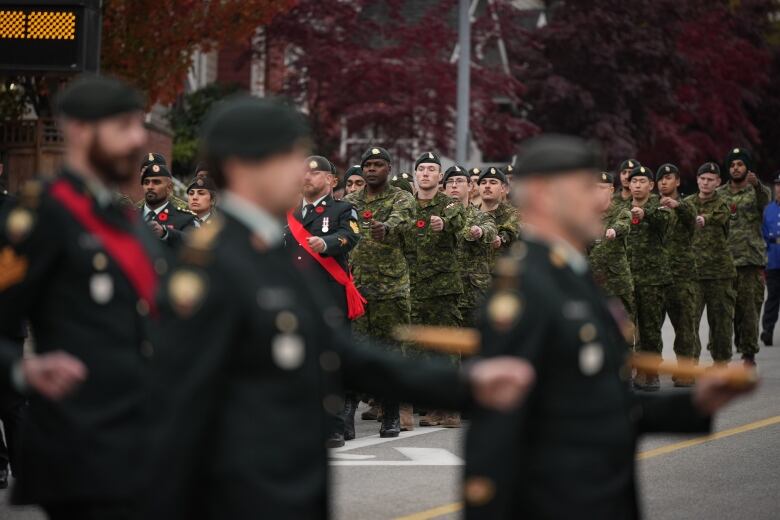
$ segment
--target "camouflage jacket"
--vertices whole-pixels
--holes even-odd
[[[697,274],[697,279],[703,280],[712,279],[726,279],[736,277],[736,272],[730,249],[728,245],[731,212],[718,191],[712,199],[704,201],[696,194],[686,197],[685,201],[690,203],[694,208],[697,216],[704,216],[705,224],[703,228],[695,227],[692,247],[695,252],[695,263]]]
[[[413,196],[402,189],[388,185],[384,191],[372,197],[365,188],[349,195],[344,199],[353,204],[358,215],[361,239],[352,251],[350,258],[356,285],[366,299],[386,299],[409,296],[410,285],[409,270],[403,253],[401,237],[413,222],[415,214],[415,201]],[[384,223],[388,226],[388,233],[382,241],[377,241],[371,238],[369,223],[372,219]]]
[[[651,197],[644,206],[645,216],[639,224],[632,224],[628,237],[628,255],[633,281],[636,286],[645,285],[666,285],[671,283],[668,255],[664,244],[671,216],[670,210],[660,207],[658,197]]]
[[[696,278],[695,255],[692,245],[697,213],[693,204],[685,199],[679,198],[680,205],[671,211],[671,216],[666,238],[666,249],[669,256],[669,263],[674,281],[687,281]]]
[[[625,295],[633,293],[633,283],[627,253],[627,240],[631,227],[631,213],[619,202],[614,201],[602,219],[604,233],[608,229],[614,229],[616,233],[616,238],[611,240],[602,237],[591,246],[588,253],[588,258],[594,279],[608,295],[613,296]]]
[[[617,208],[622,209],[626,209],[630,210],[632,202],[632,198],[624,199],[621,192],[622,188],[618,187],[615,193],[612,198],[612,204]],[[612,209],[610,207],[610,212]]]
[[[495,264],[495,259],[500,255],[509,250],[512,243],[519,238],[519,220],[516,208],[505,202],[501,202],[495,210],[491,211],[481,210],[492,216],[497,227],[498,235],[501,239],[502,243],[499,249],[491,249],[490,270],[492,270]]]
[[[760,183],[755,187],[749,185],[733,194],[729,183],[717,189],[730,211],[730,227],[729,244],[733,259],[736,267],[749,266],[762,266],[766,265],[765,243],[762,236],[761,227],[764,210],[770,200],[771,195],[769,189]]]
[[[466,210],[459,201],[438,191],[430,201],[416,200],[416,213],[413,225],[408,228],[404,238],[407,242],[407,261],[410,269],[412,292],[412,298],[422,298],[450,294],[459,294],[463,292],[460,270],[457,256],[458,240],[463,231]],[[444,229],[439,232],[433,231],[430,226],[431,216],[441,217],[444,222]]]
[[[476,304],[477,299],[488,291],[491,283],[490,262],[492,255],[492,248],[491,244],[498,232],[495,222],[492,216],[481,211],[475,206],[469,205],[465,210],[465,225],[458,238],[457,258],[460,265],[464,290],[464,304]],[[473,225],[481,228],[483,233],[481,238],[475,239],[471,238],[470,229]]]

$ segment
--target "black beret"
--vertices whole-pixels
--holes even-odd
[[[142,170],[151,165],[156,164],[160,165],[167,166],[167,162],[165,158],[162,154],[158,153],[151,152],[146,155],[144,160],[141,165]]]
[[[472,176],[476,175],[478,176],[480,175],[482,171],[480,168],[474,167],[469,170],[469,175]]]
[[[453,177],[460,176],[466,177],[467,179],[470,178],[470,172],[456,165],[453,165],[445,171],[443,178],[443,182],[447,182],[448,179]]]
[[[605,171],[603,171],[598,174],[597,179],[599,183],[608,184],[612,185],[613,183],[614,185],[614,177],[612,173]]]
[[[206,164],[198,163],[200,164],[197,164],[194,171],[194,175],[196,175],[201,172],[205,172],[208,173],[208,168]]]
[[[724,162],[726,169],[729,169],[733,161],[738,160],[742,160],[748,169],[748,170],[752,170],[753,167],[752,156],[749,150],[744,148],[733,148],[729,153],[726,158]]]
[[[617,172],[621,172],[625,170],[632,170],[637,167],[642,165],[637,159],[629,158],[620,163],[618,167]]]
[[[365,151],[361,158],[361,166],[365,164],[365,162],[371,159],[381,159],[387,161],[388,163],[392,163],[391,157],[389,153],[386,149],[379,147],[371,147]]]
[[[708,173],[719,175],[721,174],[720,169],[717,163],[712,162],[703,163],[699,168],[697,172],[697,176]]]
[[[492,178],[500,180],[503,184],[507,184],[507,180],[505,176],[502,171],[498,168],[494,167],[485,167],[481,172],[478,179],[479,184],[484,179],[488,178]]]
[[[679,179],[680,175],[679,168],[675,165],[670,163],[665,163],[659,167],[656,173],[656,180],[660,180],[664,176],[668,174],[675,174]]]
[[[549,174],[559,174],[581,170],[601,170],[600,152],[598,147],[578,137],[556,134],[544,134],[533,138],[523,144],[518,154],[514,175],[518,178]]]
[[[434,152],[425,152],[416,160],[414,169],[416,170],[420,164],[427,163],[437,164],[437,165],[441,166],[441,161],[439,155]]]
[[[64,87],[56,96],[54,104],[57,115],[81,121],[95,121],[115,116],[119,114],[144,110],[144,100],[140,93],[126,83],[110,77],[90,75],[81,75]]]
[[[145,169],[142,173],[141,178],[142,184],[144,180],[149,177],[166,177],[171,178],[172,176],[169,170],[165,165],[153,164]]]
[[[363,171],[361,165],[353,165],[347,169],[344,175],[345,182],[350,176],[356,175],[362,177],[364,177]]]
[[[414,194],[413,187],[411,181],[412,177],[406,173],[401,173],[403,174],[393,176],[390,182],[391,185],[402,189],[409,192],[409,193]]]
[[[203,176],[195,178],[191,181],[187,188],[187,192],[194,189],[205,189],[211,192],[215,192],[217,190],[216,185],[211,177],[207,176]]]
[[[651,169],[643,166],[637,166],[630,172],[628,176],[629,180],[635,177],[643,176],[648,178],[650,181],[654,180],[654,176]]]
[[[773,183],[776,184],[780,183],[780,171],[776,171],[773,177]]]
[[[323,171],[335,174],[335,167],[327,158],[320,156],[311,156],[306,159],[306,164],[309,171]]]
[[[506,176],[515,174],[514,173],[514,168],[512,164],[508,164],[505,168],[502,169],[502,170]]]
[[[289,152],[302,143],[309,135],[308,125],[303,115],[294,109],[278,101],[237,94],[220,103],[207,114],[202,131],[202,141],[206,157],[213,161],[219,161],[232,157],[251,160],[261,160],[275,155]]]

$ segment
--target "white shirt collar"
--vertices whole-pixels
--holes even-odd
[[[280,222],[270,214],[260,207],[229,191],[226,191],[220,194],[220,207],[221,211],[227,213],[246,226],[254,233],[260,237],[270,247],[275,247],[281,243],[283,235],[283,228]]]
[[[169,202],[170,201],[166,201],[166,202],[157,208],[153,210],[145,203],[144,206],[144,217],[146,217],[150,212],[154,211],[157,216],[161,212],[168,206]]]
[[[326,192],[326,194],[315,201],[310,203],[304,198],[302,202],[302,209],[306,207],[308,204],[312,204],[315,208],[316,207],[330,194]]]

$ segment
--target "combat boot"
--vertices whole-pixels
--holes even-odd
[[[763,331],[760,336],[760,338],[766,347],[767,346],[772,346],[773,344],[773,335],[772,333],[767,331]]]
[[[751,368],[755,368],[757,365],[754,354],[743,354],[742,356],[742,360],[745,367]]]
[[[361,416],[361,420],[380,420],[381,413],[381,407],[379,403],[372,399],[368,402],[370,408],[362,413]]]
[[[411,404],[402,404],[400,407],[400,421],[401,431],[410,431],[414,430],[414,421],[413,408]]]
[[[379,434],[381,438],[398,437],[401,430],[400,422],[399,403],[384,403],[382,403],[383,415]]]
[[[641,391],[658,391],[660,388],[660,381],[658,375],[649,373],[642,371],[637,371],[637,374],[634,380],[634,388]]]
[[[359,402],[355,396],[347,395],[345,399],[345,405],[343,413],[344,425],[344,440],[351,440],[355,439],[355,425],[354,423],[356,410]]]
[[[443,413],[438,410],[429,410],[425,416],[421,418],[419,423],[421,427],[439,426],[443,418]]]
[[[343,447],[345,444],[345,439],[343,434],[339,432],[332,432],[326,441],[326,447],[330,449]]]

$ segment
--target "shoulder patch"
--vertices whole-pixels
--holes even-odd
[[[27,273],[29,262],[24,256],[17,255],[11,246],[7,246],[0,251],[0,291],[3,291],[9,287],[14,285],[23,280]]]
[[[6,221],[6,234],[11,243],[17,243],[26,238],[33,228],[35,221],[35,217],[31,211],[24,207],[15,207],[9,214]]]

